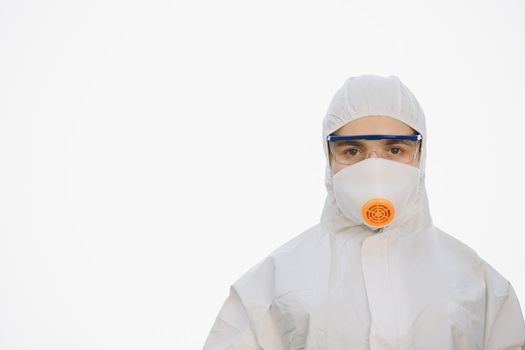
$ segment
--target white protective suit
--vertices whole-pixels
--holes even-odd
[[[525,326],[519,303],[511,284],[467,246],[433,225],[424,184],[424,171],[421,176],[416,209],[399,225],[376,231],[351,221],[343,216],[334,198],[330,167],[327,160],[325,180],[327,195],[320,222],[273,251],[269,256],[249,270],[231,286],[230,293],[218,315],[204,346],[205,350],[233,349],[254,350],[309,349],[350,350],[370,349],[374,350],[407,349],[427,350],[468,349],[525,349]],[[323,143],[327,157],[326,137],[347,123],[360,117],[372,115],[390,116],[403,122],[422,134],[421,169],[425,169],[426,147],[425,117],[420,105],[407,87],[396,76],[384,77],[366,75],[347,79],[332,100],[323,123]]]

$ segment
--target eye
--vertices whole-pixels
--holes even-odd
[[[343,152],[348,156],[353,157],[359,154],[360,152],[361,151],[357,148],[349,147]]]
[[[389,152],[394,155],[398,155],[402,153],[402,152],[401,148],[397,147],[393,147],[389,149]]]

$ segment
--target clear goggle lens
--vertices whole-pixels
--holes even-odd
[[[421,143],[421,134],[415,135],[367,135],[345,136],[336,136],[330,135],[327,139],[330,152],[334,160],[338,163],[347,165],[351,165],[370,157],[374,154],[378,157],[404,163],[409,163],[417,159],[417,155],[419,151]]]

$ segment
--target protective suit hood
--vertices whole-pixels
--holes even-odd
[[[348,78],[334,96],[329,106],[323,121],[322,137],[324,152],[326,157],[325,178],[325,183],[327,194],[320,222],[333,232],[339,232],[347,230],[357,231],[368,228],[345,217],[338,206],[334,194],[326,137],[344,125],[356,119],[368,116],[384,116],[396,119],[411,127],[422,135],[422,148],[421,146],[419,189],[416,199],[415,208],[408,219],[399,225],[397,232],[404,234],[419,231],[432,224],[425,184],[426,144],[427,135],[424,112],[412,92],[395,76],[383,77],[372,75],[364,75]],[[386,232],[393,227],[386,227]]]

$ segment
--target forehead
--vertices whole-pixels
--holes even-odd
[[[408,135],[416,133],[410,126],[392,117],[380,116],[366,116],[354,120],[346,124],[334,132],[335,135],[342,135],[349,136],[353,135],[376,134],[397,135]]]

